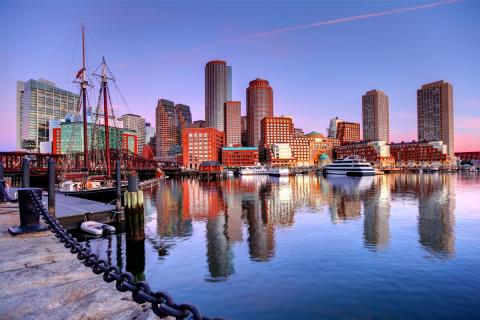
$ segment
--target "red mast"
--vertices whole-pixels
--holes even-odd
[[[103,56],[102,67],[102,86],[104,105],[104,115],[105,137],[105,155],[107,171],[107,175],[110,179],[111,175],[111,168],[110,155],[109,136],[108,107],[107,90],[107,85],[106,64],[105,59]]]
[[[85,63],[85,27],[82,23],[82,58],[81,81],[81,88],[83,104],[83,125],[84,159],[84,170],[87,174],[89,167],[88,147],[87,116],[87,103],[86,92],[88,84],[87,80],[85,78],[85,70],[86,72]],[[77,76],[78,78],[78,73]]]

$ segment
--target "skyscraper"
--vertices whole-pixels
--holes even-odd
[[[23,148],[30,149],[39,150],[40,142],[49,141],[49,120],[65,118],[69,114],[75,114],[78,101],[79,95],[70,92],[56,87],[54,83],[42,79],[36,80],[31,79],[25,82],[21,81],[17,81],[17,149]]]
[[[224,103],[230,98],[231,100],[231,88],[232,68],[225,63],[227,62],[220,60],[214,60],[207,63],[205,67],[205,116],[206,126],[209,127],[216,128],[217,130],[224,131]]]
[[[249,86],[246,90],[247,114],[248,146],[259,146],[259,142],[261,137],[261,122],[264,117],[273,117],[273,91],[267,80],[257,78],[249,83]]]
[[[248,144],[248,143],[247,118],[246,116],[241,116],[241,142],[242,146],[247,146]]]
[[[146,142],[146,120],[138,115],[132,114],[125,114],[120,117],[120,119],[123,123],[123,127],[126,129],[132,130],[137,133],[138,141],[138,153],[141,154],[143,153],[143,148]]]
[[[234,146],[241,146],[241,101],[225,101],[225,112],[224,110],[225,117],[224,124],[225,122],[225,145],[233,147]]]
[[[182,137],[183,131],[184,129],[192,126],[192,117],[191,113],[190,108],[188,105],[180,104],[176,104],[175,107],[177,115],[177,136],[178,140],[176,144],[181,145],[182,141]]]
[[[383,141],[390,142],[389,137],[389,104],[388,97],[383,91],[374,89],[367,92],[362,97],[362,108],[363,130],[363,140],[368,141]]]
[[[418,141],[435,141],[442,140],[447,146],[449,156],[454,156],[454,126],[453,103],[453,88],[451,84],[442,80],[427,84],[422,85],[421,89],[417,90],[417,109]]]
[[[177,113],[173,102],[165,99],[159,99],[156,110],[156,156],[164,159],[175,154],[175,149],[178,148],[178,129],[177,125],[178,121]]]

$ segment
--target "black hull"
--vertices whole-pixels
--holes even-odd
[[[373,172],[353,172],[351,171],[346,173],[347,176],[375,176],[375,173]]]
[[[70,196],[89,200],[106,203],[113,202],[116,198],[116,187],[110,188],[103,188],[99,190],[86,190],[78,191],[60,192],[66,196]],[[126,190],[126,187],[122,187],[122,192]]]

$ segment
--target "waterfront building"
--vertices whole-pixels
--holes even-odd
[[[206,127],[214,128],[220,131],[224,131],[224,104],[226,101],[231,99],[231,83],[232,71],[231,67],[227,66],[226,62],[221,60],[214,60],[207,63],[205,67],[205,115]]]
[[[31,79],[25,82],[21,81],[17,81],[16,99],[17,127],[17,149],[28,149],[39,152],[40,142],[49,141],[49,120],[56,119],[63,119],[69,114],[75,114],[79,99],[79,95],[56,87],[54,83],[43,79],[35,80]]]
[[[296,161],[293,157],[292,151],[290,143],[274,143],[264,147],[265,161],[266,164],[273,167],[292,167],[296,165]]]
[[[394,158],[398,166],[402,167],[407,166],[412,167],[417,167],[427,165],[431,165],[435,163],[444,165],[449,164],[450,160],[448,154],[448,147],[441,141],[432,141],[428,142],[422,141],[412,141],[412,142],[390,143],[390,153]]]
[[[248,145],[247,122],[247,117],[245,116],[241,116],[241,142],[242,146],[246,146]]]
[[[306,167],[310,166],[314,164],[314,160],[312,156],[312,153],[314,149],[314,141],[305,136],[294,136],[290,143],[292,151],[292,154],[296,162],[295,165],[299,167]]]
[[[220,162],[221,158],[221,152],[224,142],[224,133],[214,128],[185,128],[183,132],[182,140],[182,146],[183,166],[190,169],[197,169],[202,162],[207,161],[216,161]]]
[[[338,123],[342,121],[337,117],[330,119],[330,124],[328,130],[328,137],[331,138],[337,138],[337,127]]]
[[[156,111],[156,156],[164,160],[172,157],[179,153],[178,146],[178,121],[177,112],[175,108],[174,102],[164,99],[160,99],[157,104]]]
[[[65,121],[67,122],[62,122],[55,128],[52,131],[53,136],[51,137],[53,154],[70,154],[83,152],[83,121]],[[109,144],[111,149],[119,149],[133,153],[138,155],[138,136],[137,132],[128,129],[109,126]],[[87,123],[87,129],[88,137],[90,137],[89,146],[90,150],[105,150],[105,128],[103,124],[99,124]]]
[[[459,160],[464,161],[468,161],[479,160],[480,162],[480,151],[475,151],[473,152],[457,152],[454,154]]]
[[[257,78],[249,83],[249,86],[246,90],[247,118],[248,146],[255,147],[253,146],[258,146],[261,138],[261,122],[264,117],[273,117],[273,91],[267,80]]]
[[[222,150],[222,164],[226,167],[236,167],[251,166],[255,166],[259,165],[259,153],[257,147],[224,147]]]
[[[454,157],[454,121],[453,98],[453,88],[451,84],[442,80],[427,84],[422,85],[421,89],[417,89],[417,117],[418,141],[442,141],[447,145],[448,155]]]
[[[395,163],[394,157],[390,156],[390,148],[388,144],[384,141],[371,141],[367,142],[361,142],[348,144],[335,148],[334,152],[337,159],[342,159],[347,157],[351,155],[357,155],[363,158],[367,161],[381,168],[394,167]]]
[[[363,131],[363,141],[384,141],[389,142],[389,103],[388,96],[383,91],[374,89],[367,92],[362,97],[362,109]]]
[[[360,136],[360,123],[342,121],[337,123],[337,137],[342,145],[352,143],[357,143],[361,141]]]
[[[225,126],[225,145],[233,147],[236,146],[241,146],[241,101],[226,101],[225,104],[224,116],[225,116],[224,122]]]
[[[193,122],[191,126],[193,128],[204,128],[206,127],[206,123],[205,120],[197,120],[193,121]]]
[[[120,117],[120,121],[123,123],[123,128],[137,132],[138,142],[138,146],[139,154],[143,154],[143,149],[145,145],[146,141],[146,122],[144,118],[138,115],[132,114],[125,114]]]
[[[283,116],[277,117],[269,116],[265,117],[261,120],[261,124],[260,147],[267,146],[274,143],[290,143],[294,136],[294,130],[293,119],[287,116]]]

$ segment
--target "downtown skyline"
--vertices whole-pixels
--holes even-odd
[[[444,79],[454,85],[454,95],[456,151],[472,151],[480,149],[480,99],[478,74],[480,46],[479,22],[475,21],[474,10],[479,8],[477,4],[463,1],[422,2],[422,4],[439,3],[439,5],[365,18],[359,22],[353,18],[361,14],[418,6],[418,2],[375,3],[366,1],[364,5],[302,4],[302,10],[296,8],[288,15],[286,11],[288,4],[274,4],[284,9],[278,12],[289,19],[260,21],[260,14],[254,12],[252,25],[220,19],[215,24],[207,19],[206,26],[195,32],[191,22],[176,31],[174,26],[162,29],[158,24],[159,41],[152,41],[151,47],[161,44],[164,38],[170,41],[172,50],[165,50],[154,59],[149,50],[135,50],[135,45],[146,46],[148,31],[140,20],[139,13],[146,14],[144,3],[134,7],[132,17],[138,23],[128,32],[113,32],[111,26],[104,28],[92,17],[85,16],[85,12],[67,14],[70,20],[82,14],[87,27],[87,51],[92,66],[105,54],[129,107],[120,102],[115,114],[134,113],[146,118],[148,122],[155,123],[155,108],[159,98],[183,102],[191,107],[193,120],[204,119],[204,66],[207,61],[215,59],[225,60],[233,69],[232,99],[241,101],[242,115],[246,115],[245,89],[250,81],[258,77],[268,80],[274,91],[274,115],[293,115],[296,125],[306,132],[315,131],[325,133],[330,119],[337,116],[347,121],[361,122],[362,96],[367,90],[380,89],[390,97],[390,141],[406,141],[417,140],[416,115],[416,91],[423,84]],[[76,21],[65,22],[64,30],[50,30],[53,26],[45,25],[45,32],[57,34],[60,38],[33,39],[36,30],[24,35],[38,51],[27,51],[14,55],[14,49],[26,46],[23,39],[21,44],[13,37],[27,27],[20,26],[13,30],[13,18],[23,10],[32,15],[33,8],[26,8],[26,3],[3,2],[1,6],[1,31],[6,50],[2,50],[1,94],[4,98],[0,103],[7,119],[0,142],[0,151],[15,150],[15,81],[42,78],[56,82],[57,86],[75,92],[75,87],[71,82],[79,66],[78,37],[80,16]],[[300,20],[319,21],[352,16],[349,21],[283,31],[281,26],[298,25]],[[128,7],[128,3],[122,3],[108,19],[121,30],[125,27],[119,24]],[[179,7],[171,3],[151,3],[157,11],[163,8],[178,15]],[[280,31],[240,39],[230,36],[236,34],[255,34],[256,29]],[[135,31],[141,37],[133,41],[133,46],[126,46]],[[212,38],[231,38],[235,41],[220,43]],[[215,45],[205,47],[195,45],[208,40]],[[100,11],[108,9],[108,2],[98,5]],[[307,7],[329,9],[321,11],[310,12]],[[263,3],[258,5],[260,13],[265,10]],[[211,32],[221,25],[226,30]],[[432,24],[439,19],[443,20],[441,25]],[[363,35],[361,42],[352,38]],[[60,45],[62,53],[53,50]],[[445,40],[453,44],[445,48]],[[93,6],[92,2],[86,2],[85,7]],[[199,7],[198,3],[192,3],[188,6]],[[374,40],[364,34],[367,30]],[[228,6],[221,3],[219,10]]]

